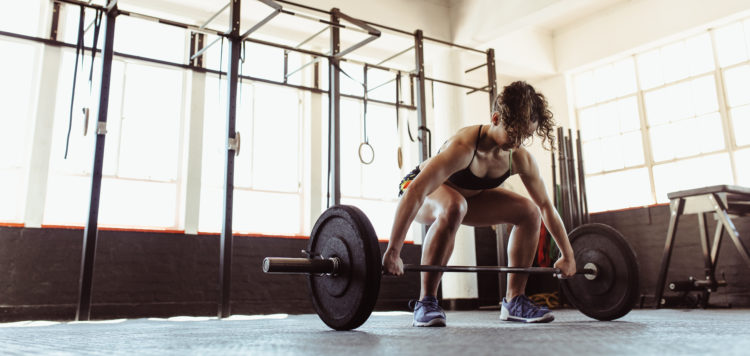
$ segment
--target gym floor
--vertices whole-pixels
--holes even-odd
[[[339,332],[328,329],[315,314],[297,315],[236,316],[226,319],[183,317],[164,319],[141,319],[62,323],[37,321],[0,324],[0,349],[5,355],[38,354],[139,354],[241,354],[245,355],[282,354],[336,354],[357,355],[366,354],[427,355],[488,354],[604,355],[747,355],[750,348],[750,309],[664,309],[660,310],[636,309],[623,318],[612,322],[595,321],[572,309],[555,310],[556,321],[546,324],[523,324],[498,321],[499,311],[464,311],[448,312],[448,328],[417,328],[410,326],[411,314],[406,312],[375,312],[362,327],[354,331]]]

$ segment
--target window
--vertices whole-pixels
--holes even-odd
[[[240,155],[235,158],[235,176],[233,230],[237,232],[276,234],[302,234],[303,221],[301,185],[301,171],[302,127],[298,90],[245,81],[238,92],[238,106],[235,129],[240,132],[241,142]],[[226,153],[226,80],[211,75],[206,81],[204,132],[204,148],[202,172],[199,230],[203,232],[219,232],[222,225],[224,173]]]
[[[19,2],[13,1],[0,1],[0,31],[4,31],[32,36],[39,36],[40,26],[41,12],[43,8],[43,1],[23,1]]]
[[[750,143],[750,57],[747,49],[750,44],[750,20],[745,20],[637,54],[633,56],[577,74],[573,78],[578,125],[581,132],[590,211],[608,210],[668,201],[667,192],[716,184],[747,184],[746,165]],[[612,190],[611,186],[627,187],[624,195]]]
[[[368,165],[361,163],[359,155],[359,147],[365,141],[363,107],[362,102],[358,100],[341,99],[341,184],[342,204],[355,205],[364,211],[371,220],[380,239],[388,239],[397,202],[397,185],[401,178],[397,162],[397,151],[399,139],[395,123],[395,107],[368,103],[367,118],[367,139],[373,150],[374,156],[372,163]]]
[[[101,225],[179,228],[177,203],[179,174],[183,141],[182,130],[183,71],[167,67],[115,60],[112,69],[100,208],[99,219]],[[96,97],[89,96],[89,83],[79,75],[68,157],[64,159],[65,144],[68,125],[70,101],[63,99],[70,97],[74,57],[74,53],[64,52],[58,90],[51,165],[44,219],[45,224],[85,224],[90,192],[92,163],[97,112]],[[91,107],[87,135],[83,136],[84,122],[82,107]],[[92,86],[96,90],[99,86],[97,77]]]
[[[26,188],[25,168],[27,168],[31,134],[30,129],[34,121],[35,110],[36,86],[33,78],[37,77],[37,71],[36,66],[39,47],[33,44],[1,39],[0,44],[0,53],[13,54],[4,56],[3,64],[0,68],[0,101],[3,112],[0,118],[0,174],[0,221],[11,221],[22,222]]]

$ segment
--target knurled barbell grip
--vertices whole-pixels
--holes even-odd
[[[483,272],[506,273],[524,273],[547,274],[561,274],[561,270],[558,268],[546,267],[515,267],[493,266],[446,266],[424,265],[408,265],[404,265],[404,271],[437,272]],[[585,268],[576,272],[576,274],[596,274],[596,270]]]

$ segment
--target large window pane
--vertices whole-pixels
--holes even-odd
[[[239,232],[269,234],[290,234],[294,235],[301,234],[302,224],[300,195],[294,194],[276,193],[242,190],[235,190],[234,195],[234,201],[233,230]]]
[[[691,81],[691,88],[692,92],[691,101],[695,116],[696,115],[701,115],[706,113],[718,111],[718,98],[716,92],[716,87],[715,80],[713,75],[709,75],[698,78]]]
[[[126,68],[125,88],[122,113],[118,176],[143,179],[176,180],[179,160],[180,130],[182,99],[182,71],[169,68],[129,63]],[[112,124],[117,125],[117,117],[113,117]]]
[[[596,212],[648,205],[652,203],[651,191],[647,169],[641,168],[639,169],[627,170],[618,172],[594,176],[586,178],[586,187],[588,207],[590,212]]]
[[[358,197],[362,195],[362,181],[361,164],[358,153],[359,147],[363,140],[363,133],[361,129],[361,103],[355,100],[341,99],[341,118],[340,123],[341,127],[340,144],[340,165],[341,183],[340,187],[342,196],[354,196]]]
[[[667,194],[670,192],[713,185],[724,184],[733,184],[733,180],[728,155],[724,153],[673,162],[655,166],[653,170],[654,174],[655,188],[658,202],[668,202]]]
[[[747,163],[750,162],[750,149],[745,149],[736,152],[734,156],[736,171],[737,169],[737,184],[746,187],[750,187],[750,164]]]
[[[368,104],[367,130],[370,144],[375,152],[372,164],[362,166],[362,191],[363,197],[378,199],[396,199],[397,193],[394,187],[394,183],[398,184],[401,179],[397,161],[397,149],[399,145],[399,139],[395,123],[395,110],[388,106],[373,104]]]
[[[361,209],[368,217],[372,223],[379,240],[389,240],[397,203],[396,201],[382,201],[342,197],[342,204],[354,205]],[[419,224],[412,224],[411,229],[422,226]],[[408,233],[407,236],[407,240],[411,240],[412,234]],[[396,187],[398,182],[392,186]]]
[[[697,75],[712,71],[714,68],[714,59],[710,36],[708,33],[703,34],[686,40],[686,53],[690,69],[690,75]]]
[[[137,181],[126,180],[111,178],[104,178],[102,184],[99,217],[100,225],[122,226],[159,227],[165,228],[176,226],[177,196],[176,185],[172,183]],[[88,212],[88,208],[82,211]]]
[[[299,96],[297,90],[276,86],[257,84],[255,91],[255,105],[254,122],[252,135],[253,171],[253,189],[293,192],[298,192],[300,184],[300,160],[301,126],[299,110]]]
[[[737,146],[742,146],[750,144],[750,105],[746,105],[731,110],[732,124],[734,130],[735,140]]]
[[[743,24],[738,22],[715,30],[716,48],[718,55],[719,65],[723,67],[743,61],[747,59],[747,54],[745,38],[743,31]]]
[[[688,62],[684,58],[689,58],[683,41],[682,41],[665,46],[661,50],[661,59],[664,78],[665,82],[671,82],[686,78],[689,74]]]
[[[151,58],[178,63],[186,63],[185,47],[187,35],[185,30],[177,27],[128,16],[119,16],[116,23],[114,47],[115,51]],[[102,42],[98,46],[102,48]]]
[[[41,14],[43,1],[20,1],[4,0],[0,2],[0,30],[9,32],[18,33],[31,36],[39,36],[39,21],[42,17]],[[1,53],[12,53],[10,52],[0,52]],[[7,56],[4,60],[8,60]]]
[[[30,126],[34,122],[33,117],[35,111],[33,107],[36,96],[33,92],[35,85],[33,80],[38,49],[36,45],[20,42],[0,40],[0,53],[4,53],[3,64],[0,68],[0,104],[2,110],[0,117],[0,162],[0,221],[12,221],[17,222],[22,220],[25,201],[26,181],[24,173],[28,158]]]
[[[596,102],[596,90],[593,79],[593,75],[591,71],[589,71],[576,75],[574,79],[574,83],[576,90],[576,104],[578,107],[582,107],[590,105]]]
[[[750,65],[743,65],[738,67],[732,68],[724,71],[724,79],[727,93],[726,94],[728,104],[733,107],[750,103]]]
[[[659,54],[659,50],[657,49],[641,54],[636,57],[638,66],[639,80],[641,89],[648,89],[664,84]]]

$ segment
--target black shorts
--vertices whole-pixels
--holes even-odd
[[[416,177],[420,172],[421,171],[418,164],[417,166],[416,166],[416,167],[403,178],[399,184],[399,190],[398,195],[399,197],[403,195],[404,191],[407,189],[410,184]]]

